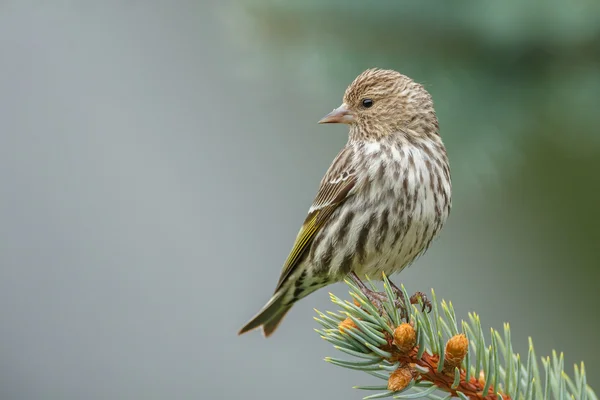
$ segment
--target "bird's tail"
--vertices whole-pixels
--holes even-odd
[[[240,335],[262,326],[264,336],[269,337],[276,329],[283,318],[290,309],[292,304],[286,305],[283,300],[284,296],[284,292],[280,291],[275,293],[271,299],[267,303],[259,312],[259,313],[250,320],[238,333]]]

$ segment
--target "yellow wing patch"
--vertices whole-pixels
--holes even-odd
[[[316,222],[318,211],[305,223],[298,234],[294,245],[284,265],[289,266],[296,264],[299,258],[307,246],[315,235],[319,227]]]
[[[321,185],[316,200],[320,200],[319,208],[312,211],[306,219],[297,237],[293,247],[285,263],[278,283],[275,292],[279,290],[286,279],[291,273],[300,261],[301,257],[309,247],[317,233],[328,220],[337,207],[342,204],[355,184],[354,176],[350,176],[346,175],[344,180],[331,183],[325,183]]]

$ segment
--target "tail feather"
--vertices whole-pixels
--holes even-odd
[[[280,312],[273,317],[266,323],[262,327],[264,337],[268,337],[276,330],[280,323],[287,313],[291,308],[291,306],[288,306],[280,310]]]
[[[274,295],[264,307],[239,331],[238,336],[262,326],[264,335],[267,337],[273,333],[281,320],[292,306],[283,305],[283,293],[279,292]]]
[[[257,328],[262,327],[263,333],[265,337],[269,337],[277,328],[280,323],[294,303],[327,284],[327,282],[321,282],[317,285],[309,284],[313,282],[306,281],[302,291],[298,291],[295,285],[290,288],[287,286],[280,288],[267,303],[238,333],[240,335]]]

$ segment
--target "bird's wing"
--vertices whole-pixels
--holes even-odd
[[[354,167],[352,164],[353,158],[353,150],[350,146],[346,146],[338,155],[332,164],[321,182],[319,189],[307,216],[298,234],[293,247],[283,267],[281,275],[275,291],[277,292],[281,287],[286,279],[292,272],[298,264],[303,254],[309,247],[316,235],[328,220],[334,211],[352,194],[351,192],[356,183],[356,177]]]

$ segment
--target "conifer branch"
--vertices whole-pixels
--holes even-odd
[[[467,400],[523,400],[556,399],[599,400],[593,390],[587,385],[584,364],[574,366],[574,378],[570,378],[564,371],[564,355],[553,352],[551,357],[542,358],[540,366],[530,337],[527,357],[523,359],[512,351],[509,324],[504,324],[502,333],[491,328],[490,343],[486,344],[480,318],[476,313],[468,313],[469,321],[458,322],[451,302],[442,301],[438,304],[435,293],[432,289],[432,309],[430,313],[422,311],[422,307],[409,304],[409,298],[403,286],[405,309],[410,311],[408,318],[401,318],[401,312],[394,306],[396,299],[384,274],[383,279],[387,299],[383,304],[383,315],[351,281],[345,281],[350,287],[353,301],[343,301],[331,293],[331,301],[342,309],[337,312],[318,313],[316,320],[324,327],[318,333],[338,350],[352,356],[352,360],[327,357],[326,361],[338,366],[363,371],[387,382],[377,386],[359,386],[354,388],[378,392],[363,398],[367,400],[391,397],[398,399],[428,398],[438,400],[456,398]]]

